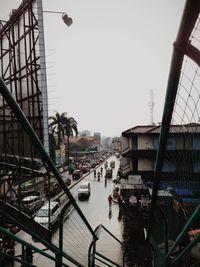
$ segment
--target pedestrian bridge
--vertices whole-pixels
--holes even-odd
[[[187,0],[177,38],[174,45],[162,121],[153,180],[151,207],[148,219],[147,235],[142,247],[136,247],[144,256],[145,261],[139,264],[128,261],[136,255],[125,242],[119,239],[104,226],[100,225],[93,229],[68,188],[65,184],[60,173],[50,158],[32,127],[2,79],[0,81],[0,93],[15,119],[22,127],[26,137],[33,145],[46,171],[45,175],[52,174],[66,196],[67,200],[59,218],[59,234],[57,238],[53,237],[50,225],[48,229],[37,223],[28,215],[22,212],[12,203],[7,203],[7,195],[0,203],[1,221],[9,222],[9,226],[3,223],[0,228],[1,237],[0,254],[0,266],[6,266],[8,262],[14,262],[14,266],[70,266],[88,267],[99,266],[185,266],[199,266],[200,256],[198,248],[200,240],[199,229],[200,206],[199,201],[200,194],[199,187],[200,170],[199,166],[200,160],[200,73],[199,69],[200,61],[200,19],[199,15],[200,9],[200,2]],[[190,195],[185,193],[178,198],[171,197],[165,206],[160,200],[158,192],[165,181],[170,189],[172,184],[175,188],[179,182],[185,188],[181,188],[182,192],[190,192]],[[172,167],[176,180],[168,179],[162,176],[162,170],[167,165]],[[19,254],[13,254],[9,247],[12,242],[17,243]],[[172,140],[177,140],[176,150],[169,148]],[[15,232],[14,224],[22,233],[26,233],[26,238]],[[13,180],[17,172],[22,172],[22,168],[13,168]],[[9,169],[13,162],[8,161],[5,169]],[[5,127],[3,131],[7,131],[8,139],[10,130]],[[69,217],[69,208],[70,204],[73,208]],[[4,114],[5,118],[10,118],[11,114]],[[38,242],[33,243],[32,239]],[[67,241],[68,246],[64,246]],[[5,165],[7,157],[5,157]]]

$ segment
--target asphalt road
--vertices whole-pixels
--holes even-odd
[[[112,179],[116,178],[117,173],[119,165],[119,161],[114,155],[107,160],[109,165],[110,161],[115,160],[116,165],[113,171],[113,178],[111,179],[107,179],[107,184],[104,177],[105,173],[104,162],[96,168],[96,172],[100,171],[100,169],[103,165],[103,174],[98,182],[94,177],[93,170],[84,176],[82,180],[86,180],[90,181],[91,187],[91,194],[89,198],[80,200],[77,197],[78,188],[80,184],[80,182],[73,181],[73,183],[70,190],[73,196],[77,199],[77,203],[88,221],[94,230],[99,224],[102,224],[114,235],[121,240],[122,238],[122,224],[118,217],[119,213],[118,205],[113,203],[110,210],[109,208],[108,197],[112,192],[114,186]],[[64,236],[63,238],[64,248],[69,248],[69,242],[74,242],[81,237],[78,237],[77,233],[77,226],[73,221],[76,214],[74,215],[69,215],[69,219],[66,220],[64,226]],[[46,266],[51,267],[55,266],[53,262],[49,261],[37,254],[34,254],[34,264],[37,266]],[[22,231],[19,234],[19,238],[20,237],[31,243],[35,246],[39,247],[41,249],[45,247],[39,243],[35,243],[32,238]],[[58,230],[54,233],[52,242],[58,245],[59,239],[59,232]],[[87,250],[84,254],[84,258],[78,260],[83,263],[86,259]],[[70,233],[74,233],[76,237],[70,238],[74,241],[69,241]],[[18,244],[15,250],[20,252],[20,248]],[[69,176],[69,173],[63,173],[63,176]],[[74,250],[71,251],[71,256],[74,256]],[[16,263],[15,266],[20,266],[20,264]],[[79,222],[82,228],[83,223]],[[79,252],[77,257],[81,257]],[[69,229],[69,224],[70,226],[70,232]]]

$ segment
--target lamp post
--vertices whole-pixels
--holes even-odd
[[[58,14],[62,14],[62,19],[63,21],[68,27],[71,26],[71,25],[73,22],[72,18],[67,15],[67,13],[59,11],[43,11],[43,13],[51,13]]]

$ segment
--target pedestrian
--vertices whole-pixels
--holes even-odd
[[[109,208],[111,208],[112,202],[113,200],[111,195],[109,195],[108,200],[109,204]]]
[[[99,171],[97,175],[98,177],[98,181],[100,181],[100,173]]]
[[[107,178],[105,176],[105,187],[107,187]]]

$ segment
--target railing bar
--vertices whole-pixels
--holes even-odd
[[[189,250],[191,250],[200,240],[200,236],[198,236],[188,244],[184,249],[176,258],[172,260],[170,264],[172,265],[177,263],[177,261],[187,254]]]
[[[20,238],[13,234],[9,231],[5,229],[0,226],[0,232],[2,232],[18,242],[23,245],[27,246],[31,248],[37,252],[50,259],[54,261],[55,261],[55,258],[54,258],[50,255],[46,253],[42,250],[41,250],[29,243],[25,241],[20,239]],[[65,253],[63,251],[62,255],[64,258],[70,261],[76,265],[77,266],[82,267],[84,266],[77,262],[75,260]],[[55,250],[54,246],[52,249],[51,246],[47,242],[43,242],[46,243],[50,247],[49,249],[54,253],[60,253],[60,251],[56,248]]]
[[[27,266],[36,267],[36,266],[32,264],[27,262],[15,257],[16,256],[9,255],[11,254],[4,253],[0,251],[0,255],[5,256],[7,258],[13,259],[11,260],[21,263],[26,265],[24,266]],[[1,260],[0,262],[1,264]]]
[[[18,237],[9,231],[5,229],[0,226],[0,231],[7,235],[11,238],[25,246],[27,246],[29,247],[33,250],[52,260],[55,261],[55,258],[42,250],[41,250],[29,243],[23,240],[22,240]]]
[[[122,267],[122,266],[114,262],[100,253],[96,251],[96,255],[97,255],[107,261],[115,265],[115,266]]]
[[[177,238],[175,242],[170,250],[166,256],[165,259],[169,257],[170,255],[182,240],[187,233],[187,232],[191,226],[194,221],[200,213],[200,204],[199,204],[195,211],[192,215],[188,221],[185,225],[183,229]]]
[[[123,246],[126,247],[126,245],[124,244],[116,237],[106,228],[102,225],[101,225],[104,230],[109,234],[117,241]]]
[[[110,265],[104,261],[96,257],[95,258],[95,259],[109,267],[112,267],[112,265]],[[99,266],[97,265],[95,264],[95,266]]]

